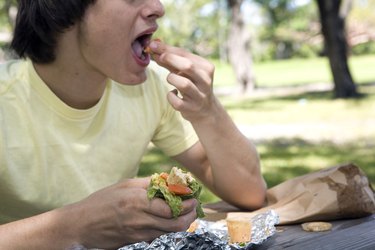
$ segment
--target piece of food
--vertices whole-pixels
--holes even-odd
[[[152,54],[153,53],[150,47],[148,46],[146,46],[144,50],[144,52],[148,54]]]
[[[194,233],[198,227],[199,226],[199,222],[200,221],[196,220],[194,222],[190,224],[189,229],[188,227],[187,232]]]
[[[252,225],[250,220],[248,219],[228,219],[226,220],[227,224],[227,227],[228,231],[229,241],[231,244],[236,243],[246,243],[251,241],[251,237]]]
[[[148,188],[147,194],[149,199],[156,197],[165,199],[172,211],[173,217],[177,217],[180,215],[182,208],[182,201],[187,199],[194,198],[198,200],[198,205],[196,209],[198,218],[201,218],[205,216],[199,198],[202,188],[202,186],[194,179],[190,173],[182,171],[182,170],[176,167],[173,167],[169,174],[165,173],[157,174],[153,174]]]
[[[319,232],[331,230],[332,226],[332,224],[327,222],[310,222],[308,223],[304,223],[301,225],[304,231],[313,232]]]

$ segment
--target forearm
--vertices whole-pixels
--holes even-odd
[[[259,157],[255,147],[238,129],[220,103],[216,100],[213,105],[212,112],[206,118],[192,123],[193,126],[198,135],[203,146],[209,163],[208,170],[211,176],[211,183],[207,183],[221,198],[238,206],[253,209],[263,205],[266,187],[261,173]]]
[[[180,112],[185,119],[190,121],[199,137],[201,142],[174,158],[179,161],[187,167],[213,191],[223,199],[235,205],[251,209],[258,208],[263,204],[265,196],[265,183],[260,173],[259,158],[254,147],[247,138],[242,135],[214,95],[212,86],[215,66],[205,59],[178,48],[166,45],[161,42],[152,42],[153,58],[160,65],[171,71],[166,80],[178,90],[169,93],[167,97],[169,102],[174,109]]]
[[[21,220],[2,225],[0,225],[0,249],[6,249],[10,250],[15,249],[19,250],[26,249],[30,250],[35,249],[41,250],[42,249],[71,249],[75,243],[74,227],[73,223],[66,214],[65,208],[63,209],[54,210],[36,216]]]

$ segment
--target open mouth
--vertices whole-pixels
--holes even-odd
[[[149,54],[145,52],[145,48],[147,47],[151,40],[152,34],[144,34],[135,39],[131,46],[135,56],[141,61],[144,62],[146,62],[150,60],[150,56]]]

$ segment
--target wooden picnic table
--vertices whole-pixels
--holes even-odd
[[[333,226],[330,231],[320,232],[307,232],[303,230],[300,224],[296,225],[277,226],[277,233],[262,244],[251,248],[252,249],[260,250],[269,249],[288,249],[309,250],[322,249],[320,250],[345,249],[351,250],[370,249],[375,249],[375,215],[370,216],[358,219],[354,219],[331,221],[330,222]]]
[[[363,218],[326,221],[332,224],[332,229],[324,232],[307,232],[303,230],[301,224],[287,225],[276,225],[277,233],[261,244],[253,246],[249,249],[263,250],[276,249],[317,250],[315,249],[323,250],[346,249],[348,250],[375,249],[375,214]],[[205,209],[206,210],[207,220],[212,221],[222,220],[226,218],[227,212],[231,212],[234,207],[220,202],[219,203],[207,205]]]

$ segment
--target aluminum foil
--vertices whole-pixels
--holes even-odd
[[[199,220],[199,225],[194,233],[182,232],[171,233],[160,236],[150,243],[142,242],[122,247],[117,250],[190,250],[235,250],[239,249],[244,250],[256,245],[262,244],[265,241],[270,237],[275,234],[276,230],[275,225],[279,224],[279,217],[272,209],[264,213],[259,214],[251,219],[252,224],[251,241],[245,244],[229,244],[228,239],[228,233],[226,223],[222,221],[216,222],[210,222],[203,220]]]

